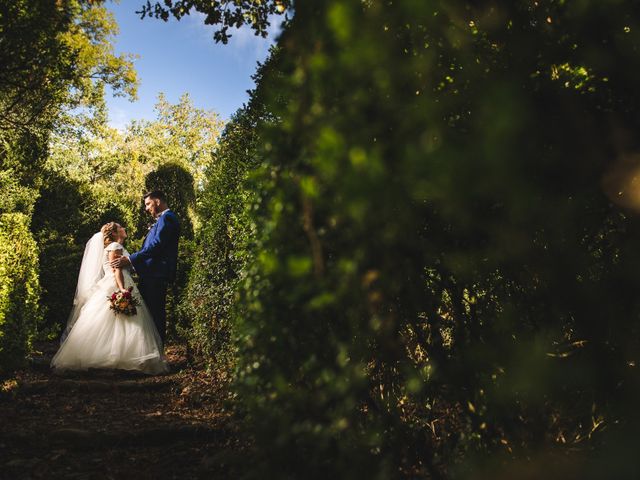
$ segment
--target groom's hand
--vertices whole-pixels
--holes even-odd
[[[123,256],[116,258],[110,262],[110,266],[113,268],[124,268],[131,265],[129,258],[124,256]]]

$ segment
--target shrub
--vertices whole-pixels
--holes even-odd
[[[254,431],[256,460],[252,471],[256,477],[362,478],[491,476],[475,466],[484,457],[526,466],[530,460],[542,471],[547,455],[570,455],[572,476],[579,477],[574,447],[586,454],[604,443],[596,469],[615,464],[621,478],[638,464],[631,455],[607,458],[608,452],[623,452],[638,421],[631,420],[639,396],[633,368],[637,361],[640,308],[638,289],[637,219],[619,205],[634,208],[638,143],[630,139],[638,124],[637,107],[635,39],[617,26],[623,19],[635,19],[627,33],[637,28],[632,2],[576,5],[501,1],[485,8],[470,2],[398,1],[390,9],[377,2],[326,1],[297,3],[294,20],[281,38],[282,57],[260,82],[266,107],[278,121],[258,124],[260,166],[254,173],[257,198],[250,213],[255,236],[233,328],[238,332],[238,393]],[[606,417],[609,432],[593,426]]]
[[[0,375],[23,364],[33,338],[41,322],[42,316],[38,303],[40,291],[38,275],[38,249],[29,229],[29,217],[22,213],[1,213],[0,218]]]
[[[185,299],[189,276],[193,266],[194,258],[195,242],[194,240],[182,238],[179,242],[178,249],[178,262],[175,281],[168,287],[166,308],[167,316],[167,332],[170,337],[183,339],[188,337],[191,324],[191,318],[189,313],[183,309],[181,302]]]
[[[46,232],[56,232],[56,236],[61,236],[73,239],[89,235],[90,228],[86,225],[91,223],[87,216],[88,211],[93,216],[95,211],[93,199],[87,188],[81,182],[72,180],[60,174],[53,172],[45,172],[41,189],[34,210],[32,224],[33,233]],[[43,234],[48,237],[49,233]]]
[[[34,204],[37,198],[37,193],[35,189],[24,186],[19,183],[13,170],[8,168],[7,170],[0,170],[0,213],[22,213],[28,216],[32,215]]]
[[[44,315],[43,325],[40,336],[44,338],[57,338],[64,328],[72,306],[80,267],[85,245],[73,243],[69,238],[55,236],[45,239],[41,235],[40,239],[40,265],[41,305]]]
[[[193,258],[193,264],[185,297],[181,307],[184,316],[190,319],[190,329],[186,331],[190,347],[197,359],[210,368],[216,368],[220,372],[230,372],[234,366],[233,329],[233,309],[236,304],[238,283],[242,275],[248,259],[248,248],[253,234],[248,209],[252,195],[245,186],[247,174],[255,165],[255,136],[251,133],[259,117],[256,109],[250,106],[239,110],[225,128],[211,166],[205,173],[206,182],[204,190],[199,197],[198,219],[201,226],[196,238],[197,244]]]

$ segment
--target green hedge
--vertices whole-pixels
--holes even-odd
[[[256,199],[250,211],[254,234],[233,322],[238,341],[238,396],[254,438],[253,478],[493,478],[506,463],[515,479],[528,471],[547,472],[549,458],[569,458],[566,477],[605,476],[632,478],[638,464],[629,447],[639,426],[635,413],[640,399],[636,368],[640,346],[640,290],[636,181],[638,143],[632,135],[639,125],[637,12],[632,2],[506,2],[494,2],[485,9],[476,2],[400,0],[391,6],[376,2],[322,0],[296,3],[294,19],[281,38],[282,56],[258,83],[275,121],[258,124],[260,167],[254,171]],[[205,273],[220,287],[216,260]],[[222,298],[213,290],[210,301]]]
[[[0,217],[0,373],[5,373],[23,364],[31,342],[36,333],[42,318],[39,304],[40,286],[38,276],[38,248],[29,229],[29,217],[21,213],[2,213]]]
[[[191,325],[191,318],[188,312],[185,311],[182,304],[187,295],[188,281],[193,266],[195,246],[195,241],[191,239],[181,238],[178,247],[178,261],[175,281],[169,287],[167,293],[166,311],[167,315],[167,333],[169,338],[182,339],[188,337]]]
[[[33,188],[26,187],[20,184],[13,169],[7,169],[5,170],[0,170],[0,212],[19,212],[27,215],[31,215],[33,210],[34,205],[37,196]]]
[[[40,282],[42,291],[41,298],[41,304],[44,316],[44,320],[40,335],[45,338],[55,338],[64,330],[73,302],[79,270],[85,245],[75,244],[67,238],[54,237],[47,239],[41,237],[39,241],[40,247]]]
[[[201,226],[196,238],[197,245],[193,257],[193,263],[188,285],[181,307],[183,317],[189,319],[189,329],[184,330],[191,350],[197,360],[218,371],[230,373],[235,362],[233,315],[237,304],[238,284],[250,256],[248,248],[254,234],[249,210],[252,193],[246,189],[247,174],[255,164],[255,141],[254,128],[259,115],[255,108],[247,107],[238,111],[225,128],[211,165],[206,173],[206,185],[199,197],[198,219]]]

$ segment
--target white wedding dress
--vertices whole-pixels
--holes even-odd
[[[110,307],[109,296],[118,289],[115,276],[109,264],[108,254],[112,250],[123,250],[124,256],[129,254],[120,243],[114,242],[99,251],[102,235],[96,234],[87,244],[79,277],[74,309],[71,314],[67,328],[66,336],[51,363],[52,367],[57,370],[86,370],[90,368],[101,368],[131,370],[152,374],[159,374],[168,370],[166,361],[162,351],[160,338],[149,311],[127,269],[122,269],[126,288],[133,286],[132,294],[141,301],[135,315],[116,314]],[[102,262],[98,268],[98,258]]]

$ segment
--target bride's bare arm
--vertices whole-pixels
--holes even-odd
[[[119,289],[124,290],[125,288],[124,281],[124,277],[121,268],[112,268],[114,273],[117,285]],[[117,259],[121,257],[123,252],[122,250],[113,250],[109,252],[109,261],[112,262]]]

